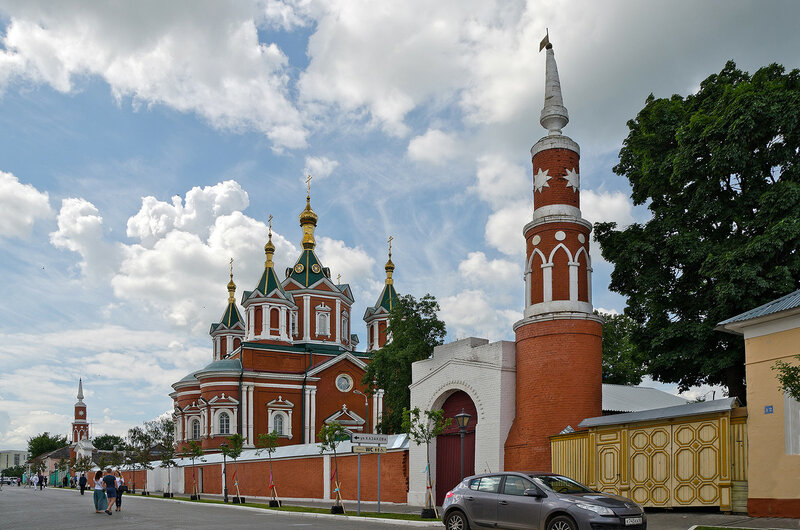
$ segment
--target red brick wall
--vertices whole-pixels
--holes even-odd
[[[569,425],[575,428],[582,419],[602,415],[602,374],[601,370],[602,324],[588,320],[554,320],[528,324],[516,330],[516,355],[517,367],[516,390],[516,416],[505,445],[505,469],[510,470],[550,471],[551,467],[549,436],[556,434]]]
[[[323,499],[325,481],[332,478],[324,475],[324,459],[321,455],[304,458],[273,460],[273,477],[279,497]],[[408,451],[398,451],[381,455],[381,501],[403,503],[407,500],[408,482]],[[269,461],[239,463],[236,473],[241,496],[269,497]],[[357,498],[357,477],[358,461],[356,455],[348,453],[337,457],[342,498],[352,500]],[[377,455],[361,455],[361,499],[367,501],[377,501]],[[203,468],[203,493],[221,494],[222,464],[197,466]],[[235,495],[234,464],[228,460],[228,495]],[[184,467],[185,493],[191,493],[193,486],[192,467]],[[336,467],[331,455],[331,474]],[[332,497],[335,486],[331,485],[330,489]]]
[[[567,181],[561,177],[565,176],[567,169],[574,169],[579,172],[579,155],[570,149],[545,149],[538,153],[532,159],[534,176],[540,169],[548,171],[548,175],[552,177],[547,183],[549,187],[542,188],[541,192],[534,192],[534,209],[547,205],[558,204],[564,204],[580,208],[579,193],[567,187]]]
[[[134,487],[134,472],[135,474],[135,487],[137,492],[146,489],[147,482],[146,477],[146,470],[137,470],[135,471],[122,471],[121,473],[128,488],[132,490]],[[93,478],[93,475],[87,474],[87,478]],[[90,479],[89,484],[92,483]]]
[[[748,501],[748,515],[756,517],[771,517],[800,518],[800,499],[782,499],[760,498],[750,498]]]

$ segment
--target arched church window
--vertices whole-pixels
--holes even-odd
[[[348,320],[347,315],[343,314],[341,321],[341,334],[343,338],[345,338],[349,337]]]
[[[323,304],[323,305],[317,307],[316,318],[316,334],[321,335],[330,336],[330,309]]]
[[[284,435],[284,418],[282,414],[275,414],[273,420],[273,431],[279,435]]]
[[[196,440],[200,438],[200,424],[199,420],[196,419],[192,421],[191,426],[191,439]]]
[[[227,412],[222,412],[219,416],[219,434],[230,434],[230,417]]]

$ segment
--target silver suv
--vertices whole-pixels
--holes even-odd
[[[467,530],[471,528],[538,529],[549,530],[617,530],[621,529],[646,530],[646,517],[641,506],[624,497],[597,492],[569,478],[551,473],[500,472],[470,476],[465,479],[446,495],[443,505],[443,521],[447,530]]]

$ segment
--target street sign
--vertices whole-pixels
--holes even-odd
[[[385,446],[352,446],[352,453],[362,453],[375,454],[386,453],[387,451]]]
[[[364,443],[373,444],[384,445],[388,444],[388,435],[386,434],[355,433],[352,436],[351,441],[354,443]]]

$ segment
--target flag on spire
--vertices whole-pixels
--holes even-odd
[[[546,35],[542,40],[540,43],[539,51],[541,52],[544,48],[550,44],[549,37],[549,29],[546,29]]]

